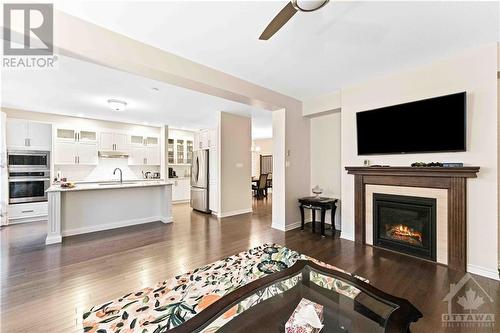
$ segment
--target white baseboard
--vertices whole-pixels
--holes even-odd
[[[288,231],[296,229],[301,227],[301,221],[296,221],[296,222],[289,224],[285,225],[284,229],[282,226],[276,226],[272,225],[271,227],[278,230],[283,231]],[[336,230],[339,230],[339,226],[336,225]],[[326,225],[331,225],[331,223],[329,223],[325,222]],[[312,221],[306,221],[306,223],[310,222]]]
[[[172,204],[177,204],[186,203],[190,203],[190,199],[186,199],[188,200],[182,200],[172,201]]]
[[[61,243],[62,241],[62,236],[47,236],[46,239],[45,244],[48,245],[52,244]]]
[[[165,218],[163,217],[159,217],[159,220],[164,223],[166,224],[174,222],[173,221],[173,216],[170,216]]]
[[[235,210],[222,213],[221,213],[217,215],[219,218],[223,218],[233,216],[242,214],[251,213],[253,212],[252,208],[248,208],[248,209]]]
[[[128,220],[105,224],[100,225],[77,228],[63,231],[62,234],[63,237],[94,232],[124,227],[155,222],[169,223],[173,221],[172,217],[165,218],[157,216],[152,217]]]
[[[271,225],[272,228],[277,230],[285,232],[286,230],[286,228],[282,226]]]
[[[470,264],[468,264],[467,267],[467,272],[479,275],[485,277],[500,281],[500,279],[498,269],[492,269]]]
[[[39,216],[22,218],[9,219],[8,221],[8,225],[20,224],[25,223],[38,222],[42,221],[46,221],[48,220],[48,216],[46,215],[41,215],[43,216]]]
[[[301,224],[301,221],[299,221],[289,224],[288,223],[285,227],[285,231],[289,231],[295,229],[300,228]]]
[[[340,238],[342,239],[351,240],[349,241],[354,241],[354,235],[350,234],[346,232],[341,231],[341,233]]]

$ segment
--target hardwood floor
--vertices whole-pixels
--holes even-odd
[[[463,274],[442,266],[367,246],[357,245],[350,241],[340,239],[324,238],[298,229],[284,233],[271,228],[271,199],[254,201],[254,213],[218,220],[211,216],[193,212],[187,204],[174,205],[174,223],[166,225],[161,222],[65,238],[62,245],[44,246],[46,225],[42,222],[11,226],[1,229],[1,306],[0,331],[4,333],[17,332],[82,332],[81,318],[84,311],[92,306],[155,283],[171,276],[267,242],[275,242],[365,277],[376,287],[398,296],[407,298],[424,314],[424,318],[412,326],[412,332],[500,332],[500,322],[496,328],[442,328],[441,323],[441,314],[446,312],[446,304],[442,300],[449,290],[450,283],[457,283]],[[479,312],[500,314],[500,282],[475,276],[480,284],[495,301],[481,306]]]

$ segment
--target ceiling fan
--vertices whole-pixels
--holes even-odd
[[[259,38],[261,40],[267,40],[271,37],[284,25],[299,11],[304,12],[310,12],[315,11],[321,8],[327,4],[330,0],[291,0],[273,19],[265,29],[262,33]]]

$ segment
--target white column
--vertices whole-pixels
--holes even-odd
[[[62,242],[61,228],[61,192],[57,191],[53,192],[48,192],[48,224],[47,233],[46,244],[53,244]]]

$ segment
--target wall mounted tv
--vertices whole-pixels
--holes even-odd
[[[453,152],[466,150],[466,92],[453,94],[371,110],[357,113],[357,135],[358,155],[389,154],[434,152]]]

